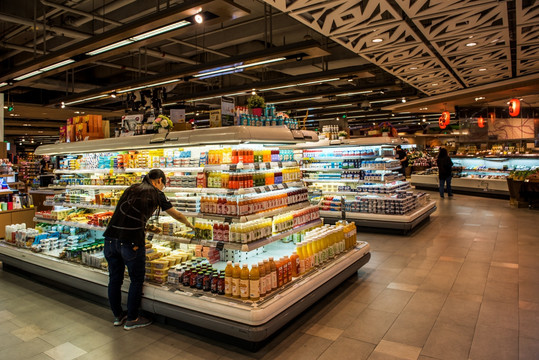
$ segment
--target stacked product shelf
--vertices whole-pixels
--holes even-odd
[[[307,191],[300,180],[298,163],[284,159],[257,162],[246,159],[240,164],[209,164],[209,147],[203,147],[193,156],[202,166],[188,170],[182,166],[166,172],[170,177],[195,172],[198,178],[195,187],[166,186],[165,192],[175,206],[185,211],[197,229],[194,235],[168,217],[162,216],[151,224],[160,233],[148,235],[154,251],[146,254],[151,257],[164,253],[170,264],[170,273],[166,274],[151,261],[147,268],[148,279],[142,304],[144,309],[250,341],[258,342],[266,338],[353,273],[369,260],[369,245],[363,242],[356,243],[354,232],[347,248],[303,274],[297,276],[260,300],[242,300],[167,282],[168,274],[174,279],[173,259],[188,254],[194,258],[205,256],[215,271],[224,269],[226,259],[246,263],[261,261],[269,256],[282,257],[296,251],[297,241],[305,231],[322,224],[318,207],[308,205]],[[0,245],[0,257],[5,263],[102,296],[106,296],[107,274],[100,249],[102,233],[121,193],[129,184],[126,177],[119,178],[108,175],[123,175],[124,170],[114,168],[92,172],[87,166],[84,172],[57,174],[71,177],[65,192],[49,197],[46,204],[55,205],[55,210],[36,213],[35,221],[46,230],[49,237],[37,240],[19,235],[18,240]],[[250,138],[241,141],[265,143],[290,138],[288,129],[264,129],[260,133],[250,129]],[[223,132],[228,139],[241,137],[244,131],[240,126],[236,135],[234,129],[202,131],[204,136],[197,137],[199,130],[193,131],[192,137],[221,144]],[[116,145],[105,149],[95,145],[95,151],[113,152],[132,147],[132,139],[117,139]],[[146,168],[133,167],[137,182]],[[58,144],[60,150],[70,153],[68,144]],[[55,147],[47,146],[47,154],[55,154]],[[174,148],[174,143],[166,143],[165,149]],[[77,236],[83,241],[75,243]],[[68,243],[70,248],[60,249]],[[127,292],[128,282],[123,290]]]

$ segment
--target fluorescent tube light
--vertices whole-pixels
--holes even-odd
[[[281,61],[286,60],[286,56],[273,59],[265,60],[247,64],[238,63],[228,67],[220,68],[213,70],[206,70],[202,71],[197,74],[193,75],[194,78],[199,78],[204,79],[212,76],[208,75],[216,75],[218,76],[237,72],[247,68],[262,65]]]
[[[366,94],[374,92],[370,90],[368,91],[364,91],[352,92],[341,94],[336,94],[336,96],[349,96],[353,95]]]
[[[340,78],[330,78],[332,79],[328,79],[322,80],[314,81],[302,83],[297,84],[297,86],[302,86],[316,84],[326,82],[328,82],[340,80]]]
[[[314,97],[310,98],[304,98],[292,100],[283,101],[275,102],[271,102],[274,104],[278,104],[294,102],[302,102],[304,101],[317,99],[321,99],[323,97]]]
[[[139,41],[152,37],[165,33],[170,31],[175,30],[180,28],[191,24],[192,23],[186,20],[183,20],[178,22],[161,27],[141,34],[131,37],[130,39],[134,41]]]
[[[280,57],[278,58],[260,61],[253,63],[246,64],[244,65],[238,66],[238,68],[245,68],[262,65],[272,63],[281,61],[286,60],[286,57]]]
[[[218,76],[220,76],[234,73],[243,72],[243,69],[231,69],[228,71],[220,71],[216,73],[207,74],[203,76],[199,76],[198,78],[202,80],[202,79],[206,79]]]
[[[65,103],[66,106],[69,105],[80,103],[92,100],[94,100],[106,97],[109,95],[99,95],[97,96],[96,96],[79,100],[74,101]]]
[[[172,79],[174,80],[169,80],[157,83],[146,85],[141,86],[139,87],[126,89],[117,91],[118,94],[139,90],[143,89],[157,86],[167,84],[177,82],[181,80],[179,79]]]
[[[387,100],[382,100],[370,101],[371,104],[374,103],[392,102],[397,101],[397,99],[385,99]]]
[[[16,81],[20,81],[37,75],[42,73],[42,71],[40,70],[35,70],[35,71],[22,75],[16,78],[13,79]]]
[[[3,87],[8,85],[9,84],[5,82],[1,82],[3,83],[0,83],[0,87]]]
[[[86,55],[91,56],[97,55],[117,48],[125,46],[134,42],[134,41],[130,39],[126,39],[103,47],[97,49],[86,53]]]
[[[45,72],[58,68],[63,66],[68,65],[75,62],[76,61],[72,59],[68,59],[52,65],[39,69],[40,71]]]
[[[296,84],[291,84],[293,85],[287,85],[281,86],[270,88],[265,88],[259,90],[261,91],[268,91],[281,89],[288,88],[296,86]]]

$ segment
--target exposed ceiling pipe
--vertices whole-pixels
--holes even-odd
[[[89,37],[89,35],[81,32],[76,31],[55,26],[46,25],[46,30],[54,33],[57,35],[62,35],[66,37],[74,38],[85,39]],[[23,18],[11,15],[0,13],[0,20],[30,27],[34,29],[34,22],[30,20]],[[38,27],[42,25],[40,24]]]
[[[44,0],[40,0],[40,2],[44,5],[48,6],[68,12],[83,16],[84,17],[89,18],[89,20],[97,20],[109,23],[114,25],[118,25],[119,26],[124,24],[121,22],[103,17],[103,16],[91,14],[84,11],[78,10],[71,7],[66,6],[54,3]]]
[[[137,0],[118,0],[120,1],[115,1],[102,7],[95,10],[94,12],[97,14],[101,16],[105,16],[106,14],[116,10],[132,3],[136,1]],[[86,17],[82,18],[68,23],[74,27],[78,27],[88,22],[88,21],[93,20]]]
[[[96,61],[95,64],[112,68],[118,69],[135,72],[140,73],[144,73],[148,75],[156,75],[159,73],[154,71],[148,71],[150,70],[145,71],[141,69],[131,67],[117,64],[100,61]]]

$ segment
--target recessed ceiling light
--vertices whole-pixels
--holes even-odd
[[[418,110],[426,110],[429,108],[425,107],[423,107]]]
[[[194,19],[196,23],[201,24],[203,22],[203,18],[202,15],[198,14],[196,15],[195,15]]]
[[[432,83],[432,86],[437,86],[439,84],[437,83]]]
[[[488,69],[484,68],[479,68],[478,71],[483,72],[481,71],[485,71]]]
[[[410,70],[415,70],[418,68],[414,66],[415,67],[410,67]]]
[[[370,40],[374,43],[379,43],[383,41],[383,39],[381,38],[377,38]]]
[[[483,100],[486,98],[482,96],[478,97],[477,98],[476,96],[475,101]]]
[[[466,46],[471,47],[475,46],[478,44],[474,42],[469,42],[471,43],[467,43]]]

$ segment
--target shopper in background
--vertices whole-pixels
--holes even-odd
[[[441,147],[438,155],[437,162],[439,177],[439,185],[440,197],[444,199],[444,184],[447,184],[447,192],[449,197],[453,196],[451,187],[452,169],[453,163],[451,159],[448,154],[447,149]]]
[[[397,145],[395,149],[396,153],[396,157],[400,162],[401,168],[399,171],[404,177],[405,175],[405,170],[408,166],[408,159],[406,151],[404,151],[400,145]]]
[[[159,208],[175,219],[183,223],[188,227],[193,228],[185,216],[175,209],[163,193],[167,180],[163,171],[158,169],[152,169],[144,178],[140,184],[135,184],[126,189],[119,200],[114,213],[104,233],[105,239],[104,253],[108,262],[109,276],[108,293],[109,301],[114,317],[114,326],[120,326],[124,324],[124,329],[129,330],[150,325],[152,321],[139,315],[139,308],[141,303],[143,283],[145,276],[145,261],[146,257],[145,240],[145,231],[147,223],[152,214]],[[125,265],[127,267],[130,279],[130,284],[127,303],[127,313],[123,309],[121,303],[121,287],[124,279]]]

